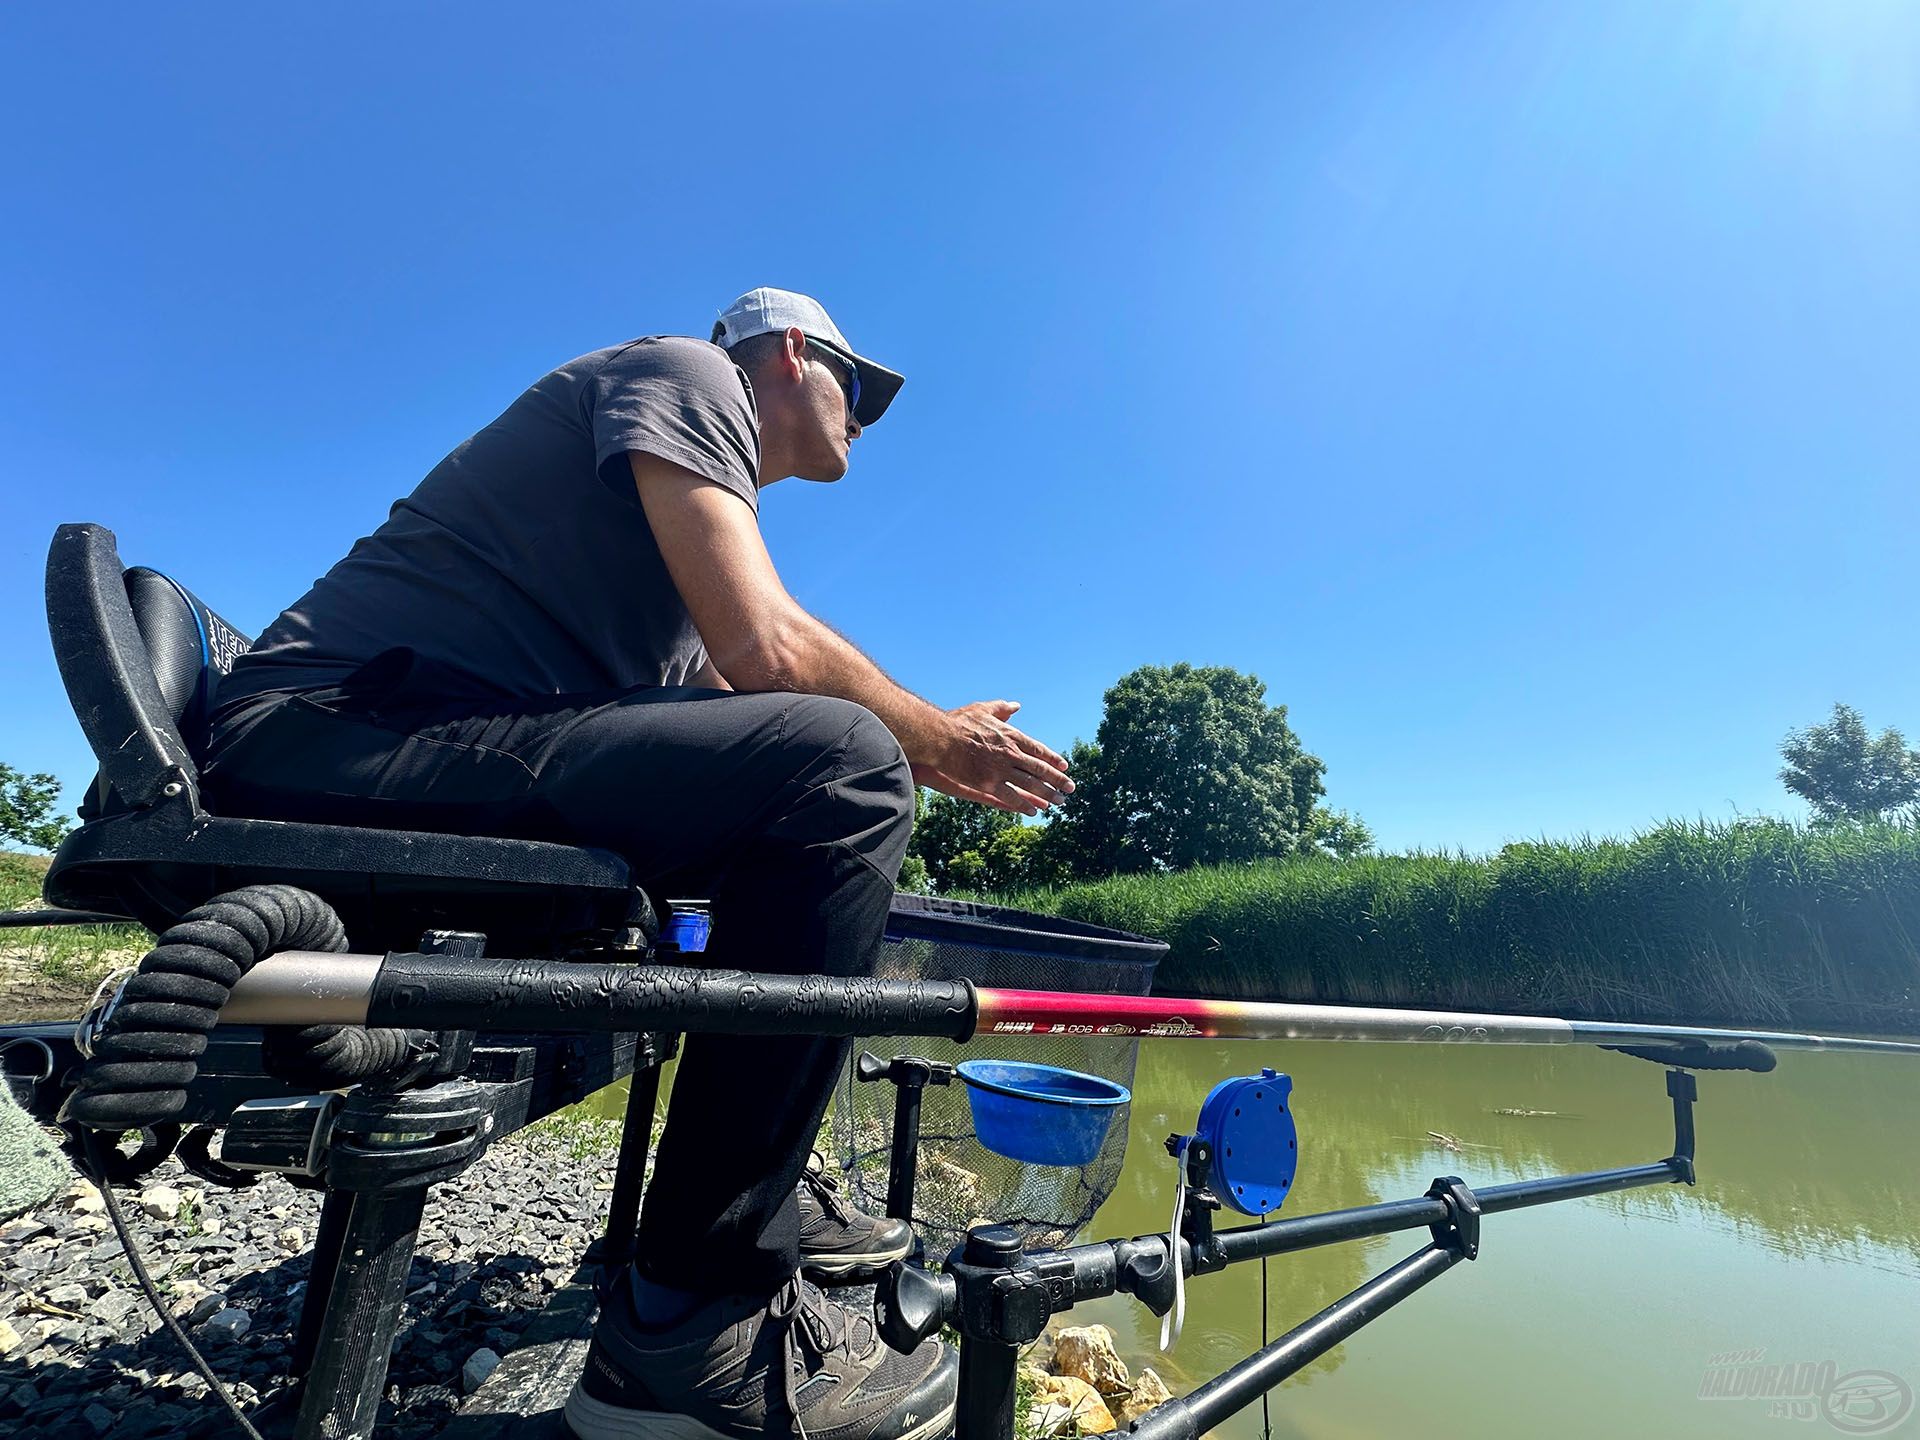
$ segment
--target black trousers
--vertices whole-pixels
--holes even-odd
[[[708,967],[841,975],[872,974],[913,816],[913,784],[899,743],[869,710],[831,697],[654,688],[513,702],[447,699],[433,676],[375,663],[341,688],[255,702],[217,719],[204,778],[211,809],[222,814],[553,840],[622,852],[649,893],[711,896],[714,917]],[[798,1268],[799,1226],[793,1192],[851,1042],[826,1038],[690,1036],[685,1043],[639,1231],[639,1266],[651,1280],[696,1292],[769,1293]]]

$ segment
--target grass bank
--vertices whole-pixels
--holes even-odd
[[[137,924],[0,928],[0,994],[6,995],[9,1020],[34,1020],[77,1016],[101,979],[116,967],[135,963],[152,942],[148,932]],[[42,904],[41,889],[49,858],[0,851],[0,910],[29,909]]]
[[[1172,946],[1155,988],[1211,996],[1554,1012],[1580,1018],[1692,1023],[1832,1025],[1920,1034],[1920,828],[1895,826],[1818,831],[1776,822],[1669,824],[1630,839],[1517,844],[1485,858],[1431,854],[1300,860],[1136,876],[994,898],[1005,903],[1165,938]]]

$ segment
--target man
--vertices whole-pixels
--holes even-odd
[[[542,838],[617,849],[650,892],[713,897],[712,966],[846,975],[872,972],[911,823],[914,784],[1032,815],[1072,790],[1063,758],[1006,723],[1016,705],[992,700],[945,711],[909,693],[786,594],[757,528],[760,490],[782,477],[839,480],[853,440],[885,413],[903,377],[855,353],[817,301],[761,288],[729,305],[708,341],[653,336],[580,357],[547,375],[451,455],[266,632],[221,685],[205,775],[216,808],[225,813]],[[810,1435],[838,1440],[914,1440],[939,1432],[952,1417],[956,1361],[936,1340],[903,1357],[883,1347],[870,1320],[828,1298],[798,1272],[855,1273],[904,1254],[910,1235],[841,1204],[807,1160],[847,1043],[810,1037],[688,1039],[641,1221],[638,1263],[611,1299],[566,1415],[584,1440]]]

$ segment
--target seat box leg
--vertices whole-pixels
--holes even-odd
[[[384,1193],[366,1192],[354,1196],[331,1292],[316,1334],[296,1430],[297,1440],[362,1440],[371,1434],[386,1378],[390,1354],[427,1193],[426,1186]]]
[[[354,1201],[353,1192],[330,1188],[325,1194],[318,1222],[308,1282],[294,1339],[289,1373],[297,1377],[306,1375],[311,1367],[322,1321],[330,1302]]]

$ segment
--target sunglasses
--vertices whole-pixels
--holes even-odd
[[[820,353],[836,362],[835,374],[846,398],[848,416],[855,415],[859,404],[861,389],[857,367],[844,354],[809,336],[807,342]],[[840,378],[843,369],[845,378]]]

